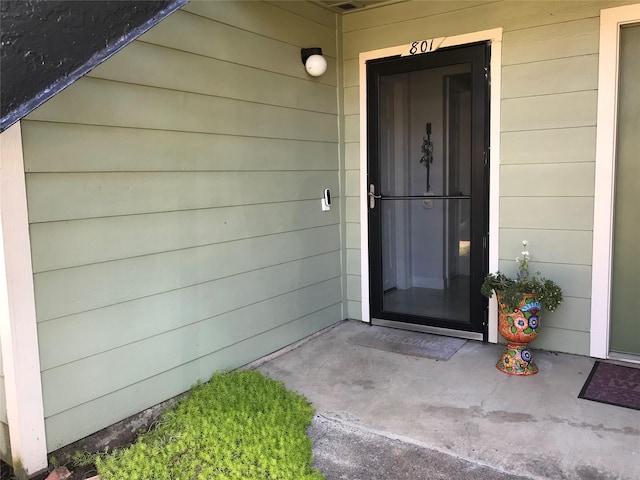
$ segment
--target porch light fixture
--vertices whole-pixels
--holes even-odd
[[[327,61],[322,55],[322,48],[301,48],[301,58],[303,65],[305,65],[306,70],[309,75],[316,77],[323,75],[327,68]]]

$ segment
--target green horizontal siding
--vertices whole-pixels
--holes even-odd
[[[179,171],[270,171],[293,170],[334,170],[338,168],[336,143],[304,141],[184,132],[132,129],[126,128],[38,122],[29,122],[29,128],[23,132],[25,159],[25,171],[30,172],[50,172]],[[87,151],[91,151],[91,161],[87,161]]]
[[[581,91],[569,93],[531,97],[510,98],[502,101],[501,119],[503,132],[516,131],[561,128],[570,128],[590,126],[595,126],[596,121],[597,91]]]
[[[508,197],[502,197],[500,205],[500,228],[519,228],[535,230],[543,229],[591,231],[593,219],[593,197],[540,197],[532,196]],[[528,191],[524,193],[535,193]],[[589,251],[584,253],[589,255]],[[535,251],[531,254],[536,255]]]
[[[597,89],[598,63],[598,55],[592,54],[551,60],[504,66],[502,73],[502,79],[504,86],[502,93],[502,98],[507,98],[564,93],[582,90],[593,90]],[[544,81],[534,82],[530,80],[534,78],[544,79]],[[576,77],[575,71],[581,71],[582,75]]]
[[[503,261],[512,263],[510,270],[515,273],[517,265],[514,258],[521,256],[522,240],[526,239],[529,243],[532,262],[541,262],[547,264],[560,264],[582,266],[590,266],[592,258],[589,253],[592,248],[592,236],[590,232],[582,230],[550,229],[532,229],[528,228],[520,229],[504,228],[500,233],[500,243],[503,247],[500,256]],[[506,272],[508,264],[501,268]]]
[[[39,335],[50,340],[40,347],[41,369],[46,370],[136,342],[240,309],[246,305],[248,297],[254,302],[263,302],[302,288],[313,287],[323,282],[340,276],[339,252],[332,252],[250,271],[194,285],[146,296],[95,310],[86,311],[38,323]],[[59,352],[56,346],[61,342],[69,342],[77,347]],[[82,342],[88,337],[93,337],[92,342]]]
[[[359,148],[360,147],[359,143],[349,143],[345,145],[345,166],[346,170],[359,170],[360,159],[360,155]]]
[[[348,59],[343,62],[344,88],[359,86],[359,63],[358,59]]]
[[[598,52],[599,10],[592,12],[590,18],[579,19],[571,21],[559,22],[550,25],[536,26],[520,30],[505,32],[504,38],[502,62],[504,66],[535,62],[545,62],[551,59],[559,59],[594,54]],[[583,9],[583,15],[589,15],[587,11]]]
[[[130,84],[95,78],[85,77],[76,82],[73,89],[65,89],[27,117],[32,120],[164,130],[169,130],[301,140],[337,142],[336,116],[328,113],[309,111],[286,107],[261,104],[200,94]]]
[[[570,30],[569,22],[598,18],[600,9],[626,2],[605,1],[597,2],[562,2],[540,1],[516,2],[507,1],[487,2],[429,2],[413,1],[403,5],[391,5],[366,12],[354,12],[346,16],[343,23],[344,39],[344,59],[357,58],[359,52],[378,49],[422,39],[456,35],[487,29],[502,27],[505,31],[522,32],[523,37],[531,46],[531,57],[551,46],[556,38],[561,42],[563,38],[575,41],[581,40],[570,33],[563,34],[562,29]],[[546,55],[562,54],[563,50],[549,50]],[[539,30],[540,34],[532,32],[528,38],[527,30]],[[505,42],[505,56],[510,48]],[[569,52],[574,47],[564,46]],[[594,25],[597,29],[597,20]]]
[[[360,301],[354,301],[350,300],[347,302],[348,306],[349,318],[351,319],[358,320],[362,320],[362,312],[361,308],[362,306],[362,302]]]
[[[471,7],[475,7],[484,3],[491,3],[491,0],[479,1],[472,2],[467,0],[455,1],[457,0],[437,0],[426,2],[409,2],[397,5],[392,9],[386,9],[384,15],[380,15],[376,10],[367,10],[360,12],[355,15],[351,14],[344,17],[343,22],[343,31],[345,33],[357,30],[363,30],[395,23],[403,23],[417,18],[426,17],[430,17],[442,14],[449,14],[453,12],[458,12],[462,15],[461,11]]]
[[[257,335],[182,365],[178,367],[148,378],[85,403],[46,418],[47,442],[50,451],[65,444],[70,437],[81,438],[93,432],[95,428],[105,427],[129,415],[131,411],[140,411],[157,403],[157,398],[170,398],[185,391],[192,386],[194,378],[208,379],[212,371],[231,369],[254,360],[273,351],[273,345],[287,345],[316,332],[320,328],[331,325],[336,317],[341,316],[341,305],[333,305]]]
[[[313,83],[304,78],[279,75],[247,66],[179,51],[148,43],[136,42],[120,54],[115,56],[88,74],[93,77],[162,88],[169,88],[181,91],[293,108],[335,114],[337,109],[335,98],[335,86]],[[166,69],[167,64],[174,66],[170,71]],[[259,89],[254,88],[257,83],[263,87]],[[185,76],[184,72],[195,72]]]
[[[346,87],[344,90],[344,111],[345,115],[355,115],[359,113],[359,107],[360,109],[359,100],[359,88],[355,86],[353,87]]]
[[[335,15],[314,5],[288,8],[276,2],[207,2],[187,5],[28,116],[22,124],[46,428],[48,450],[56,449],[178,394],[217,371],[237,367],[283,347],[344,318],[338,134]],[[329,61],[328,73],[318,79],[309,77],[300,62],[300,48],[321,45]],[[336,203],[330,212],[320,211],[323,188],[331,188]]]
[[[593,199],[594,190],[595,130],[597,95],[597,65],[599,11],[593,11],[593,5],[581,4],[564,21],[506,32],[503,39],[502,166],[500,172],[500,269],[513,270],[522,239],[529,239],[533,268],[559,283],[564,288],[565,302],[556,312],[543,315],[542,332],[536,343],[539,348],[585,354],[589,352]],[[522,188],[524,180],[530,187]]]
[[[31,231],[33,265],[34,273],[107,261],[216,244],[337,224],[339,219],[337,209],[324,213],[320,212],[318,199],[274,203],[197,209],[145,214],[114,216],[67,221],[56,221],[32,224]],[[184,228],[185,225],[199,225],[197,229]]]
[[[317,6],[311,3],[302,1],[278,0],[269,0],[268,3],[307,19],[313,19],[313,21],[320,24],[331,28],[335,34],[336,17],[335,13],[326,9],[318,9]]]
[[[349,170],[346,172],[345,187],[346,196],[351,197],[359,196],[360,186],[360,180],[359,171],[353,170]]]
[[[298,27],[307,28],[313,39],[298,43],[290,43],[258,34],[181,10],[164,20],[161,28],[153,28],[141,37],[141,41],[244,65],[254,68],[304,79],[308,78],[300,62],[300,48],[312,46],[311,41],[318,41],[317,22],[310,19],[297,17]],[[336,86],[336,64],[335,59],[327,55],[328,66],[327,73],[312,82]],[[328,45],[335,44],[335,28],[325,29],[322,42],[315,45]]]
[[[360,227],[359,223],[347,223],[346,228],[346,237],[345,242],[346,248],[353,248],[358,249],[360,248],[361,236]]]
[[[34,277],[38,321],[42,321],[108,306],[142,297],[198,284],[232,275],[338,250],[340,246],[338,226],[328,226],[211,245],[167,252],[38,273]]]
[[[360,124],[360,120],[359,115],[346,115],[344,120],[345,126],[345,135],[344,133],[345,142],[350,143],[359,141]]]
[[[359,301],[361,297],[361,285],[360,276],[348,275],[347,278],[347,299],[352,300]]]
[[[195,1],[185,6],[183,10],[272,39],[277,41],[296,45],[308,43],[310,45],[322,45],[323,54],[333,58],[337,57],[337,46],[335,40],[335,16],[329,12],[325,12],[315,8],[305,13],[285,11],[280,6],[262,2],[221,2]],[[321,17],[327,18],[328,23],[322,23]]]
[[[536,339],[535,345],[541,348],[552,351],[566,352],[588,356],[590,351],[590,335],[588,331],[580,331],[573,327],[568,329],[557,328],[548,326],[546,328],[543,323],[539,335]],[[590,316],[590,309],[586,314]],[[556,311],[553,315],[559,315]],[[543,318],[542,322],[546,321]],[[572,316],[576,315],[572,313]]]
[[[501,136],[501,161],[502,165],[511,164],[529,164],[587,162],[595,164],[596,127],[583,127],[559,128],[543,130],[525,131],[503,132]]]
[[[361,271],[361,263],[360,250],[352,249],[347,249],[347,274],[350,275],[359,274]]]
[[[593,162],[579,163],[551,163],[516,165],[503,165],[500,170],[500,194],[504,197],[520,196],[522,192],[523,178],[530,185],[534,186],[535,193],[540,196],[571,197],[589,196],[593,195],[595,180],[595,166]]]
[[[43,389],[49,392],[45,406],[45,417],[50,416],[180,366],[300,318],[341,302],[340,281],[339,277],[240,308],[224,314],[212,317],[129,344],[81,359],[82,368],[75,361],[42,372]],[[72,392],[51,386],[66,382],[72,385],[82,384],[82,389],[76,389]],[[153,362],[140,360],[153,358]],[[87,377],[85,372],[94,372]]]
[[[68,173],[36,173],[27,175],[27,188],[31,210],[29,221],[33,223],[158,212],[176,211],[268,203],[288,202],[321,198],[323,186],[331,188],[334,192],[338,192],[338,174],[334,171],[283,171],[279,172],[150,172]]]

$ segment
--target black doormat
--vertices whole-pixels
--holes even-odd
[[[596,362],[578,397],[584,399],[633,409],[640,410],[640,369],[596,361]]]
[[[466,340],[462,339],[383,327],[373,326],[349,339],[350,343],[363,346],[402,354],[422,357],[439,360],[447,360],[465,344]]]

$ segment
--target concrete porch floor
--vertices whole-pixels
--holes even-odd
[[[390,479],[453,478],[514,478],[518,476],[541,479],[640,479],[640,412],[576,398],[595,362],[592,358],[534,350],[534,356],[540,372],[533,377],[517,378],[501,373],[494,366],[502,350],[501,346],[469,341],[447,362],[398,354],[352,344],[348,339],[369,326],[363,322],[345,321],[283,354],[272,357],[258,367],[261,371],[307,397],[316,408],[318,415],[310,434],[318,448],[323,444],[323,457],[332,456],[334,465],[353,462],[364,472],[373,458],[404,449],[404,454],[396,455],[386,473],[372,473],[368,476],[344,473],[327,474],[327,480],[342,478]],[[420,461],[431,457],[443,463],[427,476],[422,476]],[[359,436],[365,441],[363,449],[353,439]]]

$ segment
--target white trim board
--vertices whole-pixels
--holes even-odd
[[[488,30],[453,36],[425,40],[428,44],[431,52],[440,48],[461,45],[489,40],[491,49],[490,68],[491,73],[490,90],[490,171],[489,208],[489,271],[498,271],[499,195],[500,133],[501,55],[502,37],[502,28]],[[369,290],[368,205],[367,157],[367,112],[366,89],[366,61],[397,55],[407,56],[414,44],[406,44],[398,46],[360,53],[359,58],[360,137],[360,217],[361,239],[361,279],[362,321],[371,322]],[[492,343],[498,342],[497,320],[497,304],[494,297],[489,303],[488,341]]]
[[[640,21],[640,4],[625,6],[601,10],[600,27],[598,93],[594,208],[591,309],[590,356],[609,359],[610,310],[611,292],[611,273],[613,238],[613,227],[616,135],[619,45],[619,31],[621,25]]]
[[[20,121],[0,135],[0,245],[3,249],[0,253],[0,339],[2,351],[7,413],[13,465],[17,473],[22,470],[31,476],[47,468],[47,455],[37,331],[26,194]]]

